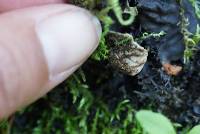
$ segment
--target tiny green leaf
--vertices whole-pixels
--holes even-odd
[[[151,111],[146,110],[142,110],[136,113],[136,118],[140,124],[143,129],[144,133],[151,134],[176,134],[175,130],[172,124],[169,119],[164,116],[163,115],[159,113],[155,113]]]
[[[200,134],[200,125],[198,125],[193,128],[192,129],[188,134]]]

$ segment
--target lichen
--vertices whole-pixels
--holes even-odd
[[[109,60],[113,67],[126,74],[133,76],[139,73],[142,69],[147,60],[148,52],[147,50],[142,47],[136,42],[134,40],[132,35],[126,33],[126,34],[119,33],[115,32],[109,32],[107,39],[107,42],[110,47],[111,47],[110,51]]]
[[[135,18],[137,15],[137,8],[135,7],[130,7],[128,2],[127,1],[127,6],[125,10],[126,11],[122,11],[122,8],[120,7],[119,0],[107,0],[108,6],[110,6],[114,12],[117,18],[121,25],[127,26],[128,25],[132,24],[134,22]],[[124,12],[125,13],[129,15],[129,18],[128,19],[124,19],[123,16]]]
[[[98,61],[108,59],[109,51],[108,47],[106,43],[106,39],[105,38],[111,26],[114,22],[114,21],[111,16],[108,15],[108,13],[112,10],[114,13],[117,19],[121,25],[125,26],[129,25],[133,23],[137,14],[137,8],[135,7],[130,7],[128,3],[125,11],[122,11],[122,8],[120,7],[119,0],[108,0],[104,1],[96,0],[76,0],[72,2],[72,3],[81,7],[89,9],[92,13],[96,15],[102,23],[103,31],[100,41],[99,46],[96,51],[95,51],[91,57],[93,59]],[[128,19],[124,19],[123,16],[124,13],[129,15],[129,17]],[[99,5],[104,5],[101,10],[98,10],[96,7]]]

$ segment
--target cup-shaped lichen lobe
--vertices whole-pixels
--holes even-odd
[[[110,54],[109,59],[112,66],[122,72],[133,76],[139,73],[142,69],[147,60],[148,52],[147,50],[142,47],[137,43],[134,41],[132,35],[128,34],[124,34],[115,32],[109,32],[109,33],[107,36],[107,43],[110,47]]]

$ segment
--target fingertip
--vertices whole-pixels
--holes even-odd
[[[63,3],[67,1],[65,0],[0,0],[0,12],[3,12],[12,10],[22,8],[33,6],[37,6],[47,4]]]
[[[83,9],[77,8],[77,10],[68,11],[64,11],[57,14],[44,19],[37,25],[36,30],[39,39],[42,45],[45,56],[48,64],[49,70],[50,78],[53,78],[70,69],[79,64],[83,63],[96,48],[99,42],[101,34],[101,27],[98,19]]]
[[[73,6],[63,4],[59,5],[49,5],[38,7],[22,9],[15,11],[6,13],[0,16],[0,46],[6,47],[7,53],[1,53],[0,57],[5,61],[5,57],[10,61],[5,64],[6,65],[0,64],[0,73],[3,72],[2,81],[0,78],[0,83],[2,82],[6,85],[4,89],[0,89],[0,96],[7,96],[0,104],[0,118],[7,116],[14,112],[18,109],[26,106],[45,94],[68,77],[70,75],[84,62],[97,47],[100,39],[101,31],[101,26],[97,19],[92,16],[89,12],[83,9]]]

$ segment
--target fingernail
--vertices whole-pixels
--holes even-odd
[[[51,77],[55,77],[60,74],[67,71],[75,66],[84,62],[94,50],[97,46],[101,35],[101,27],[100,23],[96,17],[94,17],[83,9],[80,9],[76,11],[68,11],[57,14],[49,17],[45,19],[38,23],[36,30],[39,40],[43,48],[44,54],[46,58],[49,69],[49,73]]]

